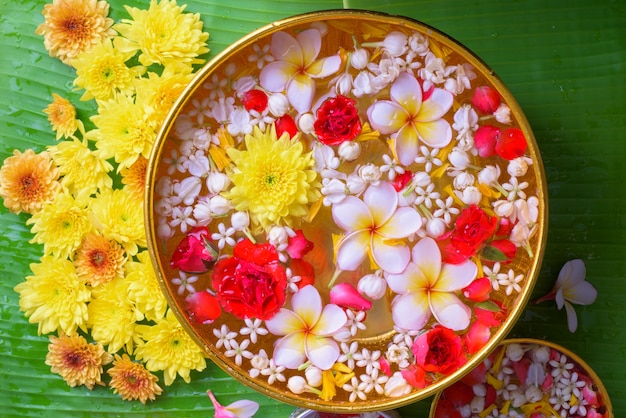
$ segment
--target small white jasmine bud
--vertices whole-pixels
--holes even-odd
[[[472,388],[473,392],[475,396],[486,396],[487,391],[486,386],[484,383],[478,383],[480,384],[473,385]]]
[[[494,211],[499,217],[510,217],[513,213],[515,209],[514,203],[507,200],[499,200],[493,203]]]
[[[338,332],[333,335],[333,339],[334,339],[339,342],[347,342],[351,340],[353,336],[350,329],[346,327],[342,327]]]
[[[426,224],[426,228],[428,235],[434,238],[438,238],[446,232],[446,225],[444,221],[440,218],[433,218],[428,220]]]
[[[346,186],[349,191],[349,193],[357,195],[364,191],[367,186],[367,181],[361,177],[357,175],[349,175],[346,181]]]
[[[350,59],[350,63],[352,67],[358,70],[362,70],[366,67],[369,62],[369,53],[365,48],[360,48],[352,52]]]
[[[288,379],[288,383],[287,385],[290,391],[295,394],[300,394],[304,393],[307,389],[307,382],[302,376],[296,375],[291,377]]]
[[[361,152],[361,146],[358,142],[352,141],[344,141],[339,147],[338,151],[338,155],[342,158],[347,161],[354,161],[360,156]]]
[[[312,113],[303,113],[298,119],[298,125],[300,130],[305,133],[310,134],[314,134],[315,130],[314,129],[314,125],[315,119]]]
[[[488,186],[493,186],[498,184],[498,180],[500,173],[500,167],[492,165],[488,165],[479,172],[478,176],[478,180],[480,184],[484,184]]]
[[[412,184],[417,187],[424,187],[428,186],[431,182],[431,178],[429,174],[425,172],[417,172],[413,175],[412,180]]]
[[[537,346],[533,349],[532,354],[532,359],[536,362],[542,363],[546,363],[549,361],[550,357],[550,350],[548,347],[544,346]]]
[[[453,149],[448,156],[449,161],[455,168],[463,170],[467,168],[470,164],[469,155],[464,151],[457,149]]]
[[[225,174],[220,172],[211,172],[207,177],[206,184],[211,194],[218,194],[224,190],[230,185],[230,181],[229,177]]]
[[[485,398],[482,396],[475,396],[472,400],[470,404],[470,406],[471,412],[476,414],[481,412],[484,411],[485,405]]]
[[[475,180],[475,178],[473,175],[466,172],[462,172],[454,178],[453,185],[456,190],[461,190],[461,191],[468,187],[473,185]]]
[[[531,385],[526,388],[525,393],[524,393],[527,401],[532,403],[540,401],[543,397],[543,392],[539,387]]]
[[[239,211],[234,213],[231,217],[231,223],[232,227],[236,230],[243,230],[249,227],[250,221],[249,215],[247,212],[243,212]]]
[[[358,173],[361,178],[365,181],[370,183],[375,184],[380,180],[381,175],[379,167],[373,164],[367,164],[359,168]]]
[[[411,392],[412,388],[410,384],[406,381],[399,371],[397,371],[389,378],[385,384],[384,388],[384,392],[385,396],[394,397],[399,397],[404,396]]]
[[[359,281],[357,288],[360,293],[374,300],[380,299],[385,295],[387,288],[386,280],[379,274],[369,274],[362,277]]]
[[[227,199],[220,195],[217,195],[210,198],[208,202],[210,211],[214,216],[221,216],[226,214],[232,207],[231,202]]]
[[[527,173],[528,167],[533,161],[527,157],[522,156],[514,159],[510,161],[507,167],[507,171],[511,176],[515,177],[519,177],[523,176]]]
[[[465,204],[470,205],[477,205],[482,199],[482,194],[478,188],[473,186],[471,186],[466,188],[461,192],[459,197]],[[458,191],[457,194],[458,196]]]
[[[383,47],[391,56],[395,57],[399,56],[403,54],[407,51],[408,47],[408,37],[404,33],[397,31],[392,31],[387,35],[383,41]]]
[[[280,93],[276,93],[269,96],[268,101],[268,107],[269,111],[272,115],[276,117],[280,117],[284,115],[288,112],[289,108],[289,102],[287,98],[284,94]]]
[[[278,249],[279,248],[286,245],[288,241],[289,237],[287,229],[284,227],[279,226],[275,226],[270,229],[268,236],[268,241]]]
[[[164,221],[158,223],[158,229],[157,233],[159,237],[160,238],[164,239],[168,239],[172,237],[174,235],[174,231],[166,221]]]
[[[335,90],[338,94],[346,96],[351,93],[353,81],[353,76],[349,73],[342,73],[337,80],[335,86]]]
[[[521,345],[519,344],[509,344],[506,348],[506,356],[513,362],[515,362],[520,361],[524,354],[524,351]]]
[[[310,366],[305,370],[305,374],[306,380],[309,385],[313,387],[317,387],[321,385],[322,383],[322,373],[320,369],[314,366]]]
[[[512,392],[511,393],[511,406],[515,408],[518,408],[527,403],[527,399],[525,395],[521,390],[522,389],[518,389]]]
[[[511,123],[510,113],[510,109],[506,104],[502,103],[501,103],[495,111],[494,114],[495,119],[499,122],[504,124],[508,124]]]

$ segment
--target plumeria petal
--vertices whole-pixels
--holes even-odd
[[[380,131],[383,134],[388,134],[396,132],[403,126],[405,125],[408,117],[409,117],[406,111],[399,105],[393,102],[385,100],[380,100],[370,106],[367,111],[368,118],[373,129]]]
[[[437,120],[443,117],[451,107],[453,102],[453,95],[449,92],[443,89],[435,88],[428,100],[421,103],[416,119],[419,122],[428,122]]]
[[[394,301],[392,308],[392,317],[395,325],[400,328],[408,330],[421,330],[427,323],[431,316],[427,293],[424,291],[417,291],[397,297]]]
[[[370,243],[371,235],[368,230],[361,230],[350,233],[337,243],[336,258],[337,267],[341,270],[348,271],[352,271],[356,270],[367,256]]]
[[[384,270],[390,273],[402,273],[410,261],[410,249],[405,245],[395,245],[387,244],[385,238],[378,234],[373,234],[371,237],[371,244],[372,255],[377,265]]]
[[[304,363],[306,362],[307,356],[305,350],[305,344],[306,332],[295,332],[284,337],[278,340],[274,348],[273,358],[276,364],[291,369],[296,369]]]
[[[564,296],[563,293],[563,288],[560,288],[556,291],[555,296],[555,301],[558,309],[562,309],[565,302]]]
[[[317,57],[321,49],[321,34],[318,29],[312,28],[303,31],[297,34],[296,39],[301,49],[302,63],[308,65],[314,61]]]
[[[395,138],[395,154],[399,162],[407,167],[412,164],[418,155],[419,145],[419,138],[418,131],[415,124],[411,123],[407,123],[399,130]]]
[[[319,320],[322,313],[322,301],[318,291],[313,285],[306,285],[293,295],[291,301],[293,312],[306,324],[305,329],[309,329],[316,325]]]
[[[227,409],[234,413],[236,418],[248,418],[253,416],[259,409],[259,403],[249,400],[239,400],[234,402],[227,406]]]
[[[397,193],[391,184],[387,182],[383,182],[376,186],[370,186],[364,194],[363,201],[371,214],[373,221],[373,225],[380,226],[386,223],[394,214],[397,208],[398,200]],[[402,235],[404,238],[406,235]]]
[[[262,70],[259,76],[260,83],[262,87],[271,92],[282,92],[291,78],[297,73],[297,67],[290,63],[282,61],[275,61],[266,65]]]
[[[555,287],[561,287],[565,285],[565,283],[575,283],[584,281],[586,276],[586,267],[582,259],[573,259],[566,262],[563,266],[560,271],[556,282]]]
[[[566,301],[564,303],[567,316],[568,327],[569,331],[573,333],[576,331],[578,323],[577,316],[576,312],[573,306],[573,305]]]
[[[330,336],[336,332],[346,324],[347,317],[343,309],[333,303],[325,305],[317,323],[311,328],[310,332],[318,336]]]
[[[329,338],[320,338],[314,335],[308,335],[305,341],[306,356],[310,359],[312,365],[322,370],[329,370],[336,361],[340,353],[339,347],[335,341]]]
[[[353,196],[346,196],[342,202],[333,205],[332,212],[333,220],[337,226],[347,231],[352,231],[371,228],[374,223],[370,209],[362,200]]]
[[[390,97],[407,111],[409,115],[416,116],[421,109],[422,104],[422,89],[415,77],[409,73],[404,72],[399,75],[390,88]]]
[[[440,250],[436,243],[432,238],[427,237],[422,239],[413,247],[412,254],[413,262],[420,268],[424,275],[429,281],[430,285],[434,285],[440,274],[442,266],[442,258]]]
[[[399,207],[396,211],[391,219],[377,229],[377,233],[385,238],[394,239],[404,238],[418,231],[422,224],[422,218],[418,212],[411,207]]]
[[[317,78],[323,78],[335,73],[340,69],[341,65],[341,57],[338,55],[334,55],[332,56],[326,57],[315,61],[310,65],[306,68],[306,72],[310,77]]]
[[[430,304],[430,308],[437,321],[446,327],[456,331],[466,329],[469,325],[471,317],[471,309],[464,304],[457,296],[452,293],[444,292],[430,292],[430,296],[429,300]]]
[[[469,260],[457,265],[449,264],[444,264],[436,284],[435,284],[434,288],[439,291],[451,292],[454,291],[459,290],[469,285],[475,278],[478,272],[476,264]]]
[[[280,31],[273,34],[270,47],[270,51],[276,60],[289,62],[297,66],[302,66],[304,59],[301,45],[294,37],[287,33],[282,31]]]
[[[401,274],[387,274],[385,277],[389,288],[396,293],[401,294],[412,292],[421,289],[425,290],[431,286],[420,268],[415,264],[411,262]]]
[[[592,304],[596,300],[598,293],[596,289],[588,281],[582,281],[563,287],[563,297],[567,300],[573,303],[581,305],[588,305]]]
[[[429,146],[435,148],[442,148],[449,144],[452,137],[452,133],[450,125],[445,119],[439,119],[434,121],[415,123],[420,139]]]
[[[281,308],[273,317],[265,322],[267,330],[274,335],[283,336],[305,329],[306,325],[298,315],[287,309]]]
[[[295,109],[300,113],[305,113],[310,110],[315,92],[316,86],[315,80],[306,74],[298,73],[287,83],[287,97]]]

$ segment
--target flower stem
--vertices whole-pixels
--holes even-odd
[[[334,284],[339,276],[341,275],[342,271],[343,270],[337,269],[336,269],[331,279],[328,284],[328,288],[331,288]]]
[[[256,244],[256,240],[248,228],[245,228],[241,230],[248,239],[254,244]]]

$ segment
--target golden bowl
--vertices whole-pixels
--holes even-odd
[[[512,414],[513,409],[523,416],[530,416],[534,413],[543,414],[538,416],[561,416],[564,408],[560,398],[564,397],[568,410],[566,417],[588,416],[610,418],[614,416],[610,399],[607,390],[594,370],[577,355],[564,347],[547,341],[528,338],[505,339],[485,361],[483,370],[477,369],[470,372],[467,377],[438,393],[433,400],[429,416],[431,418],[449,417],[449,413],[443,412],[455,402],[458,407],[475,408],[472,412],[472,416],[491,416],[490,411],[495,409],[504,414]],[[493,401],[485,402],[482,396],[475,395],[471,402],[461,401],[468,406],[458,405],[463,391],[471,390],[472,384],[493,388]],[[530,394],[529,400],[514,392],[517,392]],[[519,376],[524,376],[524,382],[519,380]],[[569,382],[575,382],[568,389]],[[505,373],[506,367],[511,372]]]
[[[492,70],[462,45],[432,27],[407,18],[363,11],[339,10],[299,15],[267,25],[236,42],[204,66],[179,98],[160,131],[149,162],[145,212],[149,247],[162,289],[177,319],[210,359],[239,381],[280,401],[305,408],[340,412],[388,410],[425,398],[452,384],[482,361],[510,330],[528,301],[541,264],[547,231],[547,200],[545,174],[533,133],[517,102]]]

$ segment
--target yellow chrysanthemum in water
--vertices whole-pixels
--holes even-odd
[[[137,322],[143,320],[143,316],[128,297],[128,281],[123,278],[117,278],[112,281],[103,284],[92,289],[92,299],[88,307],[88,317],[87,324],[91,329],[91,336],[97,341],[106,346],[108,352],[113,353],[125,348],[127,352],[132,352]]]
[[[135,54],[131,52],[123,52],[114,46],[113,40],[107,40],[80,54],[71,63],[76,69],[76,77],[74,81],[74,85],[85,90],[81,100],[89,100],[93,98],[100,100],[106,100],[119,93],[126,95],[132,95],[134,91],[133,81],[135,77],[140,76],[145,70],[142,66],[128,67],[125,63]]]
[[[44,109],[44,113],[48,115],[48,119],[53,129],[56,133],[56,139],[58,140],[62,137],[67,138],[71,137],[77,130],[84,134],[84,126],[81,120],[76,118],[76,109],[70,101],[54,93],[52,94],[53,102]]]
[[[148,162],[146,158],[140,155],[135,162],[129,167],[122,169],[120,173],[122,177],[121,181],[130,192],[135,199],[139,202],[143,202],[145,191],[145,184]]]
[[[129,167],[141,156],[148,158],[153,145],[160,122],[151,117],[148,112],[148,107],[140,101],[135,102],[133,98],[123,95],[118,95],[111,99],[99,102],[98,113],[90,118],[97,128],[86,133],[87,138],[96,142],[96,146],[102,153],[104,159],[114,158],[118,165],[118,170]]]
[[[265,229],[277,224],[293,225],[291,219],[306,216],[309,210],[309,205],[320,198],[318,175],[313,169],[314,162],[311,151],[305,154],[303,144],[295,138],[291,140],[286,132],[277,140],[275,126],[273,125],[263,132],[256,126],[252,135],[245,135],[245,150],[239,150],[233,147],[228,149],[227,153],[234,163],[234,167],[229,176],[234,186],[228,191],[224,193],[225,197],[231,200],[237,211],[249,211],[253,222]]]
[[[136,201],[130,191],[123,189],[116,189],[104,188],[92,202],[90,206],[90,218],[96,228],[106,237],[114,240],[121,244],[131,257],[138,252],[138,246],[146,247],[147,245],[144,227],[143,206]]]
[[[109,364],[113,359],[111,355],[105,351],[101,344],[89,344],[84,337],[77,335],[71,336],[61,335],[61,337],[50,336],[50,343],[48,346],[48,353],[46,356],[45,364],[51,366],[51,371],[60,375],[70,387],[83,385],[91,390],[96,384],[105,386],[101,379],[103,371],[103,365]]]
[[[154,400],[156,396],[161,394],[162,390],[157,383],[158,379],[155,375],[151,374],[142,364],[132,361],[126,353],[121,356],[116,354],[113,366],[106,372],[112,377],[109,386],[114,389],[114,393],[119,393],[123,400],[139,400],[143,405],[148,400]]]
[[[204,62],[196,57],[209,51],[206,44],[209,34],[202,31],[203,24],[199,14],[183,13],[186,6],[177,6],[176,1],[160,0],[162,1],[151,0],[149,10],[142,10],[136,7],[124,6],[132,19],[124,19],[113,27],[124,37],[124,44],[119,46],[122,50],[135,53],[138,49],[141,53],[139,59],[143,65],[148,66],[155,63],[165,65],[175,62],[184,63],[190,65]]]
[[[72,140],[62,141],[55,145],[47,148],[58,167],[62,177],[61,184],[76,196],[87,197],[95,193],[100,189],[107,187],[112,187],[112,178],[107,174],[114,168],[109,162],[102,158],[99,151],[94,151],[89,148],[86,143],[75,138]]]
[[[76,252],[73,261],[78,277],[93,287],[113,280],[118,277],[124,277],[124,265],[126,261],[123,248],[114,240],[110,240],[96,233],[91,233],[86,235]]]
[[[164,382],[167,387],[173,382],[177,374],[181,376],[185,382],[190,383],[190,370],[203,371],[206,366],[206,360],[201,350],[185,331],[170,309],[165,317],[157,321],[155,325],[137,325],[137,334],[142,340],[136,347],[135,355],[137,359],[144,361],[148,370],[153,371],[164,371]]]
[[[22,153],[18,150],[13,150],[13,155],[7,158],[0,169],[0,195],[3,199],[5,206],[12,212],[18,214],[22,212],[32,214],[40,210],[43,205],[53,200],[60,188],[58,169],[53,163],[48,152],[35,153],[31,148]]]
[[[82,52],[105,40],[115,36],[115,32],[112,28],[113,20],[107,17],[109,10],[109,5],[106,1],[86,0],[53,0],[53,2],[44,6],[42,13],[45,21],[37,27],[36,34],[44,36],[44,46],[51,56],[56,57],[66,64],[71,65],[72,59]]]
[[[26,281],[20,283],[13,288],[20,296],[19,300],[20,308],[29,319],[29,323],[38,323],[38,334],[46,334],[57,331],[70,335],[75,333],[78,328],[84,329],[88,315],[87,304],[90,300],[90,290],[83,281],[78,278],[74,266],[69,260],[61,259],[51,256],[43,256],[39,263],[32,263],[30,267],[34,275],[26,277]]]
[[[45,205],[29,219],[25,222],[28,225],[32,224],[31,231],[34,235],[31,243],[44,244],[44,254],[49,255],[53,254],[60,258],[66,258],[71,255],[80,244],[84,236],[93,229],[88,214],[88,202],[84,199],[80,200],[76,199],[67,191],[58,193],[53,201]]]
[[[148,251],[139,252],[136,257],[139,261],[131,261],[126,264],[126,279],[129,283],[128,297],[145,316],[147,320],[158,320],[164,317],[167,307],[167,302],[160,289],[158,282]]]

